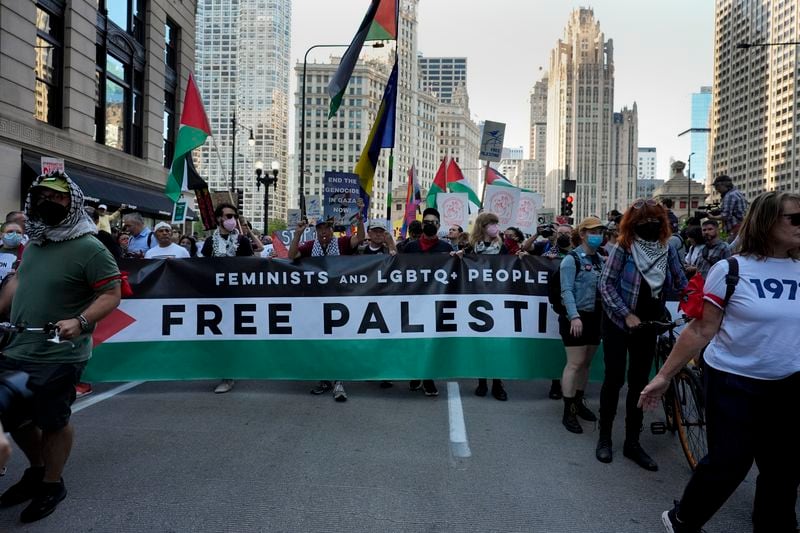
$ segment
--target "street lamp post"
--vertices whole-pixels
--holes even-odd
[[[280,165],[278,161],[273,161],[271,165],[272,177],[264,173],[263,168],[263,162],[259,160],[255,164],[255,168],[257,187],[258,190],[262,184],[265,186],[263,222],[263,234],[268,235],[269,205],[269,186],[272,185],[275,192],[277,187],[278,175],[280,169]]]
[[[304,55],[301,90],[301,112],[300,141],[299,190],[299,207],[301,211],[301,215],[305,216],[306,212],[304,188],[305,170],[305,129],[306,119],[305,115],[306,103],[306,78],[308,54],[314,49],[319,48],[346,48],[350,46],[349,44],[318,44],[312,46],[307,49]],[[374,48],[381,48],[385,46],[381,41],[377,41],[371,45]]]
[[[692,178],[691,167],[691,159],[695,152],[692,152],[688,158],[688,175],[689,181],[688,179],[687,204],[687,219],[691,217],[692,200],[691,191]]]
[[[255,141],[252,128],[248,128],[238,123],[236,117],[236,109],[234,109],[231,121],[232,134],[231,153],[231,166],[230,189],[231,193],[236,192],[235,183],[235,167],[236,145],[236,140],[237,130],[241,128],[244,131],[249,132],[248,144],[251,148],[255,145]]]

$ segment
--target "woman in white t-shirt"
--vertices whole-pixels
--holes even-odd
[[[768,191],[762,194],[752,203],[741,228],[738,255],[733,258],[738,264],[739,274],[735,289],[727,305],[723,309],[729,261],[721,261],[713,266],[705,283],[705,304],[702,318],[693,322],[684,330],[664,366],[641,394],[640,405],[651,410],[658,406],[671,378],[706,345],[704,379],[705,383],[708,455],[700,461],[680,500],[672,510],[663,512],[662,519],[667,532],[696,531],[711,518],[744,479],[755,461],[758,467],[753,518],[754,531],[776,533],[797,531],[796,506],[800,476],[800,436],[795,417],[800,407],[800,352],[798,345],[800,320],[800,194]]]

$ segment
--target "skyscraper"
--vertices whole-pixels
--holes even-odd
[[[690,137],[691,153],[693,153],[691,164],[692,179],[699,181],[705,184],[707,180],[708,168],[709,133],[706,131],[690,131]],[[691,94],[691,118],[690,127],[694,130],[709,128],[709,123],[712,99],[712,88],[708,86],[700,87],[700,92]]]
[[[638,180],[649,180],[656,179],[657,173],[657,151],[655,147],[638,147]]]
[[[613,114],[611,133],[611,151],[608,166],[602,167],[610,175],[608,197],[608,208],[623,211],[629,206],[636,197],[637,192],[638,156],[638,109],[635,101],[631,109],[624,107],[621,112]],[[608,210],[601,210],[592,214],[601,215]]]
[[[260,229],[263,216],[264,189],[257,191],[254,170],[255,161],[262,160],[267,168],[276,160],[281,167],[275,192],[270,193],[270,218],[286,219],[286,191],[288,164],[288,109],[291,0],[199,0],[197,10],[197,63],[196,67],[197,81],[219,152],[208,144],[202,149],[198,166],[201,174],[207,179],[212,190],[229,190],[233,179],[234,189],[242,191],[242,204],[245,215]],[[251,130],[255,143],[251,148],[248,142]]]
[[[547,113],[548,75],[545,73],[540,80],[535,83],[530,95],[530,136],[529,157],[540,162],[544,168],[546,156]]]
[[[451,103],[457,88],[461,86],[466,86],[467,80],[467,58],[461,57],[424,57],[420,56],[418,60],[420,75],[421,87],[423,91],[430,91],[435,95],[439,102],[446,103]]]
[[[800,190],[800,161],[795,139],[800,133],[797,128],[800,109],[796,104],[796,73],[800,67],[800,56],[795,44],[738,48],[740,43],[790,43],[797,40],[798,2],[781,0],[717,0],[715,14],[715,41],[713,94],[711,120],[711,173],[706,180],[723,173],[731,176],[735,185],[751,200],[761,192],[768,190]]]
[[[479,178],[480,129],[470,116],[469,100],[465,84],[456,87],[450,102],[438,102],[436,106],[436,113],[438,124],[437,134],[438,154],[438,161],[448,156],[454,159],[459,165],[465,177],[470,183],[473,189],[477,190]]]
[[[615,206],[617,199],[611,195],[612,172],[607,168],[611,151],[611,127],[613,115],[614,80],[613,42],[606,39],[592,9],[580,8],[572,11],[563,35],[551,52],[547,102],[547,147],[545,207],[558,209],[560,204],[562,181],[568,177],[577,181],[574,216],[579,219],[592,214],[604,213]]]

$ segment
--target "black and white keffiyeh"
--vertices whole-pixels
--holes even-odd
[[[324,250],[318,239],[315,239],[312,249],[311,255],[312,257],[331,256],[339,256],[340,252],[338,244],[338,239],[333,237],[325,249]]]
[[[239,244],[239,233],[235,229],[229,233],[227,239],[222,237],[219,227],[212,233],[212,257],[234,257],[236,256]]]
[[[484,241],[480,241],[475,245],[474,249],[475,253],[479,254],[498,255],[501,250],[502,243],[499,239],[495,239],[488,244]]]
[[[633,243],[631,250],[635,265],[651,289],[654,298],[658,297],[664,284],[668,267],[668,256],[669,246],[657,241],[647,241],[637,237]]]
[[[80,187],[65,174],[60,172],[55,174],[43,175],[36,178],[29,189],[26,199],[24,209],[28,220],[25,225],[25,229],[31,243],[40,244],[45,241],[60,242],[75,239],[87,234],[97,234],[97,227],[86,212],[84,208],[84,195]],[[56,226],[49,226],[42,221],[32,208],[32,191],[46,178],[51,178],[54,176],[63,177],[68,184],[70,191],[70,204],[67,217]]]

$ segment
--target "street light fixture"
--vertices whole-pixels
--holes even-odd
[[[692,201],[691,190],[692,179],[691,166],[691,159],[695,152],[692,152],[688,158],[688,191],[687,198],[688,196],[687,207],[687,219],[691,217]]]
[[[306,97],[306,78],[308,54],[314,49],[319,48],[347,48],[351,44],[319,44],[311,46],[307,49],[304,55],[301,89],[301,103],[300,152],[299,181],[299,207],[303,216],[306,214],[304,187],[305,165],[305,129],[306,119],[305,115]],[[372,48],[383,48],[384,44],[380,41],[377,41],[372,44]]]
[[[257,187],[259,191],[262,184],[265,186],[263,222],[263,234],[268,236],[269,204],[269,186],[272,185],[275,192],[276,190],[280,165],[278,161],[273,161],[271,164],[272,176],[264,173],[263,162],[259,160],[255,164],[255,168]]]
[[[235,167],[236,145],[236,141],[237,131],[240,129],[245,132],[249,132],[248,145],[252,148],[255,144],[255,140],[252,128],[248,128],[237,122],[236,115],[236,109],[234,109],[233,115],[231,121],[232,134],[231,151],[231,165],[230,188],[231,193],[236,192],[235,183]]]

